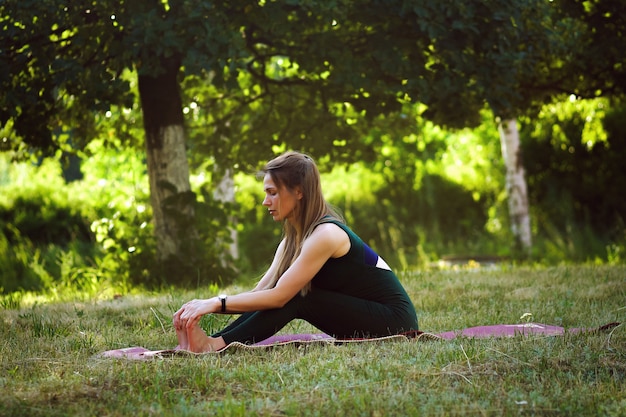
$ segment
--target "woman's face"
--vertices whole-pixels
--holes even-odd
[[[265,195],[263,205],[267,207],[269,213],[275,221],[281,221],[286,219],[291,222],[294,217],[294,210],[298,201],[303,197],[299,190],[293,191],[293,192],[284,187],[278,188],[272,179],[269,173],[266,173],[263,180]]]

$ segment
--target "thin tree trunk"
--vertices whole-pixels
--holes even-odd
[[[500,136],[502,153],[506,168],[506,187],[511,228],[518,247],[528,255],[532,245],[530,222],[529,207],[527,193],[527,187],[520,145],[518,127],[515,119],[509,119],[500,121],[498,128]]]
[[[223,174],[213,193],[213,198],[218,201],[234,204],[235,202],[235,187],[233,173],[233,168],[227,168]],[[229,244],[229,253],[231,258],[235,260],[239,258],[238,245],[238,238],[237,231],[235,226],[236,218],[232,215],[229,219],[232,226],[229,227],[230,235],[231,240]],[[221,262],[223,267],[232,267],[229,261],[222,256]],[[214,172],[217,173],[220,171],[216,168]]]
[[[188,161],[186,154],[185,135],[181,99],[177,78],[180,66],[178,61],[172,59],[165,62],[166,72],[156,77],[139,75],[139,89],[144,120],[147,163],[158,257],[162,262],[173,256],[183,259],[189,257],[189,253],[182,253],[189,249],[189,240],[197,234],[194,224],[194,209],[195,195],[191,192]]]

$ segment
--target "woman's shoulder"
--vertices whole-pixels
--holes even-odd
[[[329,245],[334,245],[338,243],[342,244],[350,241],[350,235],[347,230],[341,227],[341,223],[339,224],[332,222],[326,222],[320,223],[313,230],[309,236],[309,239],[313,239],[318,243]]]
[[[321,234],[329,236],[338,235],[345,235],[345,229],[335,222],[325,221],[320,223],[313,229],[312,235],[319,235]]]
[[[321,245],[332,251],[331,257],[339,257],[345,255],[349,250],[351,246],[351,241],[350,236],[346,230],[345,230],[337,224],[332,222],[326,222],[320,224],[315,228],[310,237],[317,245]]]
[[[328,225],[333,230],[341,230],[345,233],[352,239],[359,239],[357,234],[341,219],[336,218],[331,216],[325,216],[317,224],[316,228],[322,225]]]

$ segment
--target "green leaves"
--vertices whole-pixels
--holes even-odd
[[[7,93],[0,99],[0,122],[16,118],[15,129],[31,144],[45,147],[54,146],[46,125],[55,113],[69,125],[75,115],[123,103],[128,107],[129,85],[118,79],[123,70],[134,70],[153,76],[161,74],[165,60],[177,58],[185,75],[211,76],[210,82],[230,93],[238,93],[240,73],[251,73],[263,94],[293,96],[294,90],[307,91],[309,103],[297,111],[324,114],[333,103],[349,102],[369,117],[398,111],[399,96],[428,105],[426,115],[438,123],[455,127],[474,124],[485,101],[500,115],[524,112],[547,97],[565,90],[584,95],[624,92],[624,83],[612,75],[624,74],[623,30],[623,5],[607,0],[583,6],[582,0],[571,3],[519,0],[500,4],[478,0],[461,2],[434,0],[416,2],[406,0],[370,1],[323,1],[315,0],[279,2],[190,0],[171,2],[131,1],[80,1],[69,4],[55,0],[29,1],[5,0],[0,7],[0,25],[4,33],[0,45],[0,88]],[[64,114],[68,95],[79,97],[71,114]],[[280,57],[291,65],[289,72],[275,63]]]

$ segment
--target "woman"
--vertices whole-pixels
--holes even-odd
[[[342,222],[340,217],[325,200],[322,193],[319,171],[311,158],[301,153],[287,152],[269,162],[262,171],[265,196],[263,203],[274,220],[284,222],[284,237],[278,247],[269,269],[252,291],[229,296],[223,295],[207,299],[193,300],[183,305],[172,317],[180,348],[194,352],[218,351],[234,341],[250,344],[266,339],[277,332],[293,319],[303,319],[324,332],[337,338],[386,336],[416,330],[418,326],[415,309],[409,297],[396,276],[385,262]],[[243,313],[240,317],[225,328],[209,337],[199,326],[200,317],[210,313]]]

